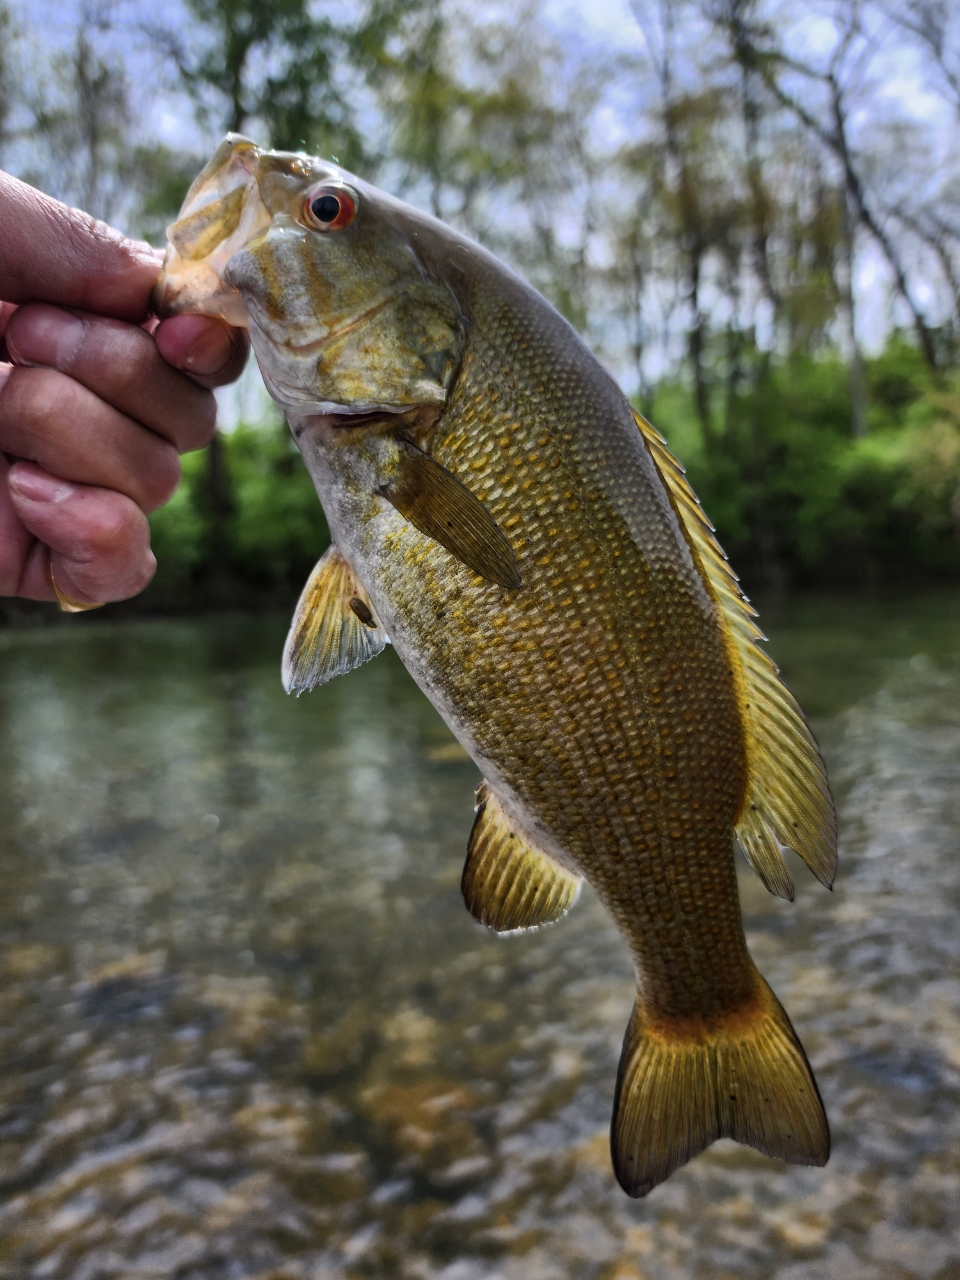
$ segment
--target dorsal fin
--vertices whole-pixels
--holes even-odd
[[[478,921],[495,931],[505,932],[534,927],[560,919],[570,909],[579,893],[581,878],[563,867],[548,855],[536,849],[513,827],[487,783],[483,781],[477,789],[476,816],[469,840],[461,887],[466,905]]]
[[[834,807],[819,749],[793,696],[780,679],[778,668],[756,642],[766,639],[755,622],[756,613],[747,601],[679,462],[671,455],[662,436],[639,413],[634,414],[723,617],[725,638],[734,673],[745,732],[748,776],[744,805],[737,824],[737,837],[750,864],[770,891],[792,900],[794,885],[781,854],[781,846],[793,849],[821,882],[830,888],[836,871],[836,823]]]
[[[367,593],[336,546],[331,545],[315,566],[301,594],[285,644],[282,662],[283,689],[298,695],[351,670],[378,654],[387,642],[386,634],[374,615]]]

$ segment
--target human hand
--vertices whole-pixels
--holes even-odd
[[[8,363],[0,363],[0,594],[52,601],[59,594],[81,605],[124,599],[144,589],[156,568],[145,514],[168,501],[180,479],[179,453],[203,447],[213,436],[217,410],[211,388],[236,379],[248,352],[246,334],[210,316],[178,316],[144,329],[161,259],[157,253],[0,172],[0,337]]]

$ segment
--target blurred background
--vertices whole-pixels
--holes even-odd
[[[790,1168],[723,1140],[640,1203],[626,1199],[612,1180],[606,1140],[619,1052],[635,989],[626,948],[589,889],[562,923],[521,937],[497,938],[471,920],[458,889],[478,773],[390,650],[299,701],[282,694],[278,662],[293,601],[328,537],[310,481],[254,370],[221,395],[221,430],[213,449],[185,458],[185,485],[151,521],[161,571],[140,600],[77,617],[4,600],[0,628],[0,1280],[960,1280],[960,589],[960,9],[944,0],[635,0],[495,4],[444,0],[199,0],[78,5],[57,0],[0,0],[0,165],[158,245],[188,185],[226,129],[328,156],[461,227],[519,268],[567,315],[684,461],[825,753],[840,820],[840,875],[830,895],[796,862],[797,901],[773,900],[741,860],[737,868],[749,948],[796,1023],[823,1092],[835,1144],[826,1170]]]
[[[960,529],[960,401],[955,374],[960,338],[960,17],[946,0],[816,0],[787,4],[754,0],[542,0],[512,5],[406,0],[313,4],[306,0],[176,0],[170,3],[6,1],[0,9],[0,165],[56,195],[159,245],[188,185],[225,130],[243,131],[263,144],[324,154],[459,226],[517,267],[561,309],[673,444],[748,587],[769,594],[813,584],[864,584],[956,574]],[[187,460],[185,489],[153,522],[161,569],[145,607],[289,598],[325,541],[320,512],[284,430],[253,377],[223,398],[224,433],[210,454]]]

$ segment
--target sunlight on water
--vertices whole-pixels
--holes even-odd
[[[296,702],[279,690],[282,620],[85,625],[0,635],[0,1056],[0,1276],[84,1280],[116,1276],[211,1278],[441,1277],[445,1280],[619,1280],[742,1277],[958,1280],[960,1266],[960,596],[940,596],[903,605],[805,601],[768,620],[775,647],[823,742],[841,812],[842,872],[832,896],[797,868],[798,902],[774,901],[745,870],[740,884],[752,953],[791,1013],[810,1054],[834,1128],[834,1153],[826,1170],[791,1169],[725,1141],[638,1204],[622,1196],[610,1173],[606,1135],[619,1047],[633,997],[626,950],[592,895],[584,894],[568,920],[531,936],[496,939],[474,923],[460,904],[459,877],[477,776],[392,654]]]

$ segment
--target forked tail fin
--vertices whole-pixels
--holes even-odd
[[[629,1195],[640,1198],[718,1138],[727,1137],[794,1164],[824,1165],[830,1153],[830,1136],[824,1109],[807,1058],[785,1012],[762,978],[757,1001],[697,1033],[688,1024],[672,1033],[662,1021],[645,1028],[636,1007],[625,1035],[618,1075],[611,1132],[611,1153],[618,1182]]]

